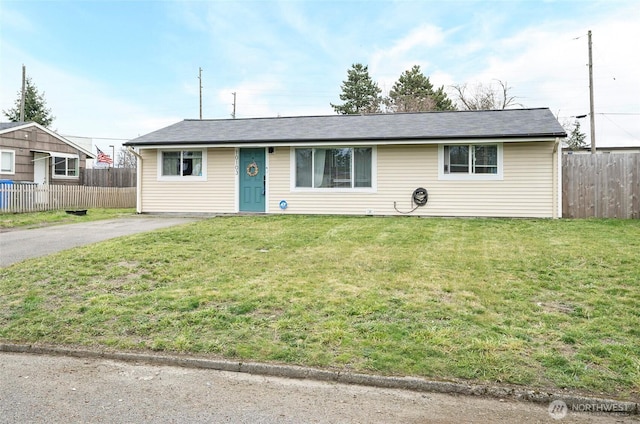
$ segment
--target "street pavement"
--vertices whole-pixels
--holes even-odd
[[[140,216],[103,220],[71,224],[56,225],[39,228],[11,230],[0,232],[0,267],[5,267],[24,260],[48,255],[60,251],[101,241],[121,236],[128,235],[191,222],[197,219],[189,217],[150,216],[142,215]]]
[[[386,389],[338,383],[255,375],[234,372],[132,363],[96,358],[82,358],[0,352],[0,423],[297,423],[559,423],[638,423],[637,417],[570,413],[558,420],[553,418],[546,404],[394,389]]]

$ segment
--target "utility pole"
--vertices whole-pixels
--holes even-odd
[[[199,77],[198,75],[199,83],[199,119],[202,120],[202,69],[203,68],[199,67]]]
[[[233,110],[232,115],[231,115],[234,120],[236,117],[236,92],[234,92],[232,93],[233,97]]]
[[[589,82],[590,104],[590,125],[591,147],[591,154],[596,154],[595,127],[594,102],[593,75],[592,48],[592,33],[590,29],[588,32],[588,48],[589,62],[588,66],[589,72]]]
[[[20,111],[19,122],[24,122],[25,112],[26,87],[26,68],[24,64],[22,66],[22,85],[21,96]]]
[[[108,146],[112,148],[112,167],[115,168],[116,166],[115,148],[115,145],[110,145]]]

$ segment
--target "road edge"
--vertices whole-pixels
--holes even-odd
[[[549,404],[555,401],[563,401],[569,410],[580,412],[591,412],[631,415],[640,415],[640,403],[557,393],[553,393],[536,390],[477,384],[466,384],[442,381],[436,381],[413,377],[401,377],[383,376],[327,370],[300,366],[249,362],[244,362],[196,357],[109,351],[8,343],[0,343],[0,352],[101,359],[200,369],[207,369],[295,379],[304,379],[383,388],[471,396],[478,396]]]

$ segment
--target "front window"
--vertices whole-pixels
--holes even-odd
[[[161,175],[164,177],[201,177],[203,170],[203,151],[199,150],[185,150],[183,151],[165,151],[161,152],[162,157],[161,161],[162,165],[161,170]]]
[[[476,174],[498,174],[497,145],[477,145],[473,147],[473,172]]]
[[[78,167],[79,163],[78,158],[53,156],[53,160],[54,176],[59,177],[77,177],[79,173]]]
[[[0,151],[0,173],[5,174],[15,174],[15,151],[10,151],[4,150],[6,151]]]
[[[295,149],[295,176],[296,188],[342,189],[361,188],[372,188],[372,154],[373,150],[370,146],[361,148],[303,148]]]
[[[445,164],[444,173],[468,173],[470,168],[469,163],[469,146],[463,145],[461,146],[445,146]]]
[[[454,145],[440,145],[440,177],[444,179],[452,179],[470,177],[481,179],[500,179],[502,171],[502,144],[459,144]]]

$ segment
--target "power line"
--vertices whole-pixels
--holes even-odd
[[[640,116],[640,113],[608,113],[604,112],[606,113],[596,113],[596,115],[610,115],[627,116]]]
[[[600,114],[602,115],[610,122],[616,126],[628,135],[636,140],[640,140],[637,136],[632,134],[612,120],[606,116],[608,114]]]
[[[86,138],[89,138],[95,140],[111,140],[124,141],[128,141],[132,139],[113,138],[111,137],[98,137],[86,136],[70,135],[66,134],[68,135],[61,135],[64,137]]]

